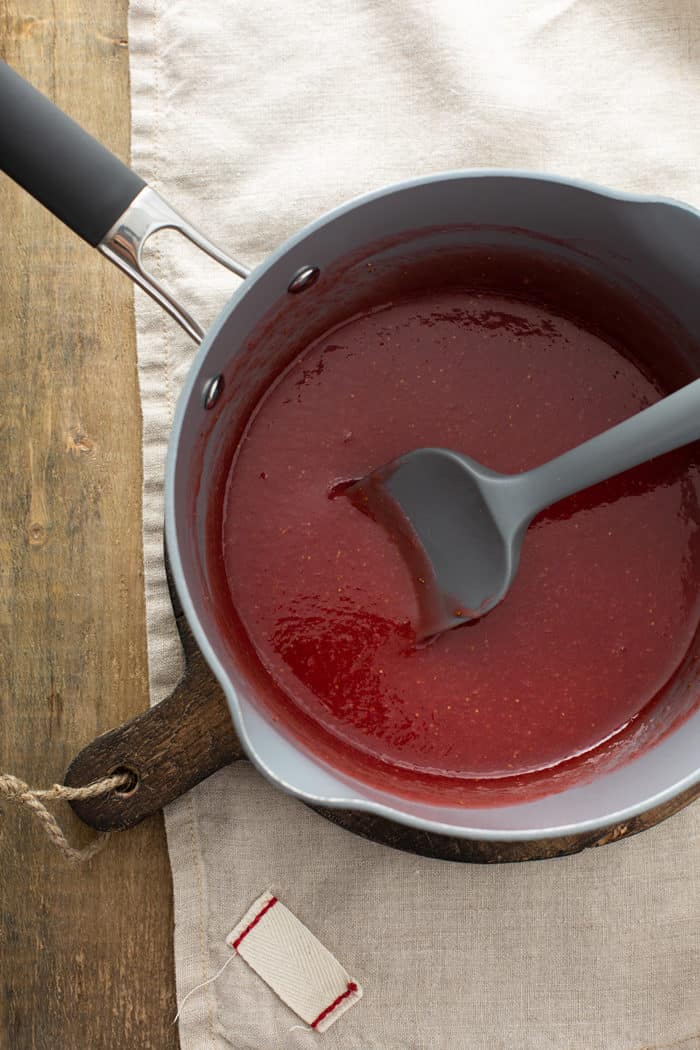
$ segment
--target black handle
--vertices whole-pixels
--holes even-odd
[[[0,168],[92,246],[97,246],[146,183],[5,63],[0,60]]]

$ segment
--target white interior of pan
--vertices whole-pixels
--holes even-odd
[[[612,275],[631,281],[650,294],[688,331],[700,335],[700,216],[691,209],[667,201],[634,198],[585,185],[525,174],[473,172],[419,180],[360,199],[326,216],[283,245],[242,286],[211,329],[197,357],[180,400],[170,444],[166,478],[166,534],[170,559],[183,607],[204,654],[225,690],[238,733],[251,758],[266,776],[290,792],[316,804],[369,810],[417,827],[470,838],[522,839],[577,832],[622,820],[662,802],[700,779],[700,709],[647,752],[585,784],[523,804],[469,808],[420,804],[334,773],[271,721],[257,700],[254,684],[216,624],[204,528],[209,488],[226,435],[239,424],[253,391],[306,326],[310,332],[323,313],[323,282],[296,298],[286,293],[291,277],[303,265],[331,268],[340,257],[363,253],[364,245],[384,241],[383,255],[406,252],[406,244],[386,247],[392,238],[411,230],[416,251],[450,242],[537,244],[557,253],[583,253]],[[206,380],[221,372],[227,379],[227,394],[211,413],[203,410],[201,393]],[[277,316],[264,341],[264,356],[244,363],[247,342],[271,311]],[[350,280],[346,289],[348,314],[359,290]],[[700,355],[691,367],[700,375]]]

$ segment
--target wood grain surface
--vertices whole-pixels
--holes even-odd
[[[91,738],[143,710],[148,703],[141,549],[140,490],[140,426],[131,289],[129,282],[0,174],[0,314],[2,325],[0,384],[0,768],[40,787],[62,780],[67,763]],[[171,882],[161,817],[149,820],[127,835],[114,836],[102,853],[84,867],[69,866],[48,843],[32,817],[9,805],[0,805],[0,1045],[5,1050],[173,1050],[178,1046],[173,975]],[[129,108],[126,0],[0,0],[0,54],[122,158],[129,158]],[[92,835],[65,806],[59,813],[74,841],[86,843]]]

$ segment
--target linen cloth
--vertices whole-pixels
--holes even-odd
[[[131,0],[132,164],[167,200],[245,263],[253,266],[295,229],[348,197],[398,179],[451,168],[505,166],[578,176],[624,189],[670,195],[700,206],[700,7],[697,0],[322,0],[199,0],[195,3]],[[700,1048],[700,803],[638,838],[575,857],[526,865],[483,868],[421,859],[356,839],[274,789],[247,763],[223,770],[167,809],[166,819],[175,893],[175,954],[179,997],[215,973],[227,958],[226,933],[266,887],[271,886],[365,986],[365,998],[324,1035],[310,1033],[241,960],[187,1002],[180,1020],[182,1050],[277,1050],[321,1043],[330,1050],[618,1050]],[[143,295],[135,294],[144,437],[143,517],[151,693],[154,704],[173,687],[181,666],[162,565],[162,483],[164,455],[175,399],[194,351],[186,336]],[[232,290],[232,278],[162,237],[153,253],[153,268],[206,323]]]

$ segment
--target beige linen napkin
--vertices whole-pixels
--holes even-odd
[[[243,261],[252,266],[299,226],[352,195],[397,179],[453,167],[510,166],[576,175],[623,189],[663,193],[700,205],[700,9],[697,0],[372,0],[255,0],[199,0],[195,3],[132,0],[130,19],[134,165],[171,203]],[[424,860],[356,839],[272,788],[247,763],[225,769],[168,809],[167,826],[175,889],[175,949],[179,998],[217,971],[231,954],[223,939],[255,899],[270,886],[364,985],[365,997],[323,1036],[308,1032],[240,958],[186,1003],[179,1026],[183,1050],[277,1050],[322,1043],[331,1050],[629,1050],[700,1047],[700,804],[638,838],[577,857],[538,864],[482,868]],[[177,680],[181,659],[164,584],[161,531],[163,458],[175,399],[194,351],[185,336],[137,292],[138,349],[144,421],[144,534],[152,701],[161,699]],[[178,246],[162,242],[153,261],[203,322],[211,318],[231,288],[231,277],[194,261]]]

